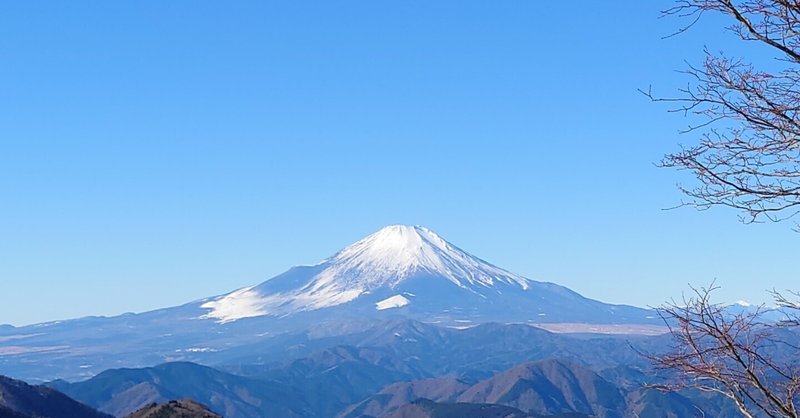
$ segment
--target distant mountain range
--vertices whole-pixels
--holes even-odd
[[[287,334],[233,351],[213,353],[214,368],[189,362],[171,362],[152,367],[110,369],[81,382],[52,381],[47,388],[18,383],[36,392],[62,393],[100,412],[122,418],[142,408],[176,399],[192,399],[208,407],[211,412],[227,418],[297,417],[302,418],[406,417],[473,417],[504,416],[537,417],[541,416],[675,418],[705,415],[722,418],[738,416],[731,404],[722,397],[690,392],[664,393],[643,388],[666,378],[650,370],[648,361],[637,352],[656,352],[668,345],[668,336],[557,335],[528,325],[488,323],[461,330],[402,318],[376,324],[369,329],[340,335],[315,336],[313,332]],[[69,400],[63,394],[52,399]],[[790,351],[779,355],[795,355]]]
[[[630,350],[621,337],[576,338],[555,334],[525,325],[486,324],[463,330],[436,326],[411,320],[395,320],[377,325],[367,330],[343,336],[309,339],[306,333],[244,348],[240,355],[230,356],[237,353],[216,353],[216,368],[228,373],[189,363],[171,363],[151,368],[109,370],[83,382],[71,383],[55,381],[52,386],[103,411],[120,416],[133,411],[144,402],[155,402],[184,397],[196,399],[213,407],[218,406],[207,394],[232,392],[223,398],[227,408],[216,410],[226,416],[246,416],[264,412],[248,409],[247,398],[270,399],[269,406],[276,396],[297,415],[304,415],[309,408],[315,412],[311,416],[333,416],[347,406],[359,401],[393,383],[453,374],[472,380],[484,378],[524,361],[556,357],[574,359],[589,358],[592,367],[605,368],[622,363],[642,363],[643,359]],[[169,382],[203,382],[204,387],[175,392]],[[325,394],[325,396],[292,396],[299,393]],[[254,396],[251,393],[275,394]],[[261,383],[253,387],[253,379]],[[93,393],[98,387],[100,395]]]
[[[149,401],[141,393],[195,398],[210,406],[212,410],[227,418],[294,417],[323,418],[461,416],[517,416],[521,417],[564,416],[608,418],[636,417],[647,418],[681,418],[698,416],[731,417],[738,416],[732,405],[727,405],[724,400],[686,394],[663,393],[609,380],[584,366],[559,360],[545,360],[520,364],[484,379],[449,377],[399,382],[387,385],[378,390],[362,390],[362,380],[349,378],[359,366],[351,367],[337,379],[327,381],[328,389],[313,385],[303,385],[309,380],[297,379],[294,386],[266,378],[247,378],[221,372],[191,363],[166,364],[142,370],[121,369],[108,371],[97,377],[80,383],[68,384],[60,382],[53,384],[72,397],[121,418]],[[342,393],[373,393],[366,396],[353,396],[361,400],[347,404],[342,402]],[[349,362],[342,360],[334,368],[342,367]],[[632,368],[629,377],[638,375]]]
[[[17,328],[0,326],[0,370],[33,381],[47,381],[55,378],[78,379],[90,377],[110,368],[143,367],[170,361],[189,361],[207,364],[223,362],[235,357],[254,357],[262,354],[255,348],[276,347],[299,334],[305,334],[312,346],[314,339],[346,335],[395,319],[414,319],[447,327],[464,328],[488,322],[536,324],[548,324],[554,329],[593,331],[612,325],[620,332],[657,331],[662,324],[651,311],[630,306],[606,304],[586,298],[562,286],[528,279],[488,263],[451,244],[426,227],[396,225],[387,227],[349,246],[317,265],[296,267],[263,283],[179,306],[137,314],[58,321]]]
[[[684,396],[643,390],[638,384],[632,388],[612,382],[584,367],[558,360],[547,360],[531,363],[524,363],[473,384],[454,378],[439,378],[393,384],[343,411],[337,418],[378,417],[390,416],[397,411],[402,411],[421,398],[441,404],[480,405],[503,405],[533,416],[580,416],[604,418],[625,417],[692,417],[704,409]],[[732,411],[727,411],[728,416],[736,416]],[[723,414],[713,416],[726,416],[724,411],[716,411]]]

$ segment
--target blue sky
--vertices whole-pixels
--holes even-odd
[[[5,2],[0,12],[0,323],[22,324],[88,315],[109,315],[174,305],[260,282],[294,265],[314,263],[387,224],[423,224],[468,251],[526,277],[563,284],[589,297],[616,303],[656,305],[687,290],[687,284],[704,285],[717,278],[721,300],[766,301],[766,288],[797,288],[799,235],[788,224],[744,226],[731,211],[662,210],[680,201],[675,185],[684,175],[653,166],[663,154],[695,139],[677,132],[691,121],[645,99],[637,90],[652,85],[655,92],[669,94],[688,80],[676,71],[702,58],[702,48],[745,51],[711,18],[684,35],[662,40],[685,21],[657,18],[669,1],[574,2],[456,2],[264,2],[156,1],[129,3],[89,2]]]

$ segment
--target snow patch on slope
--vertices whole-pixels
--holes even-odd
[[[376,310],[380,310],[378,311],[389,309],[402,307],[410,304],[410,300],[402,295],[396,295],[376,303]]]
[[[323,308],[349,302],[357,298],[363,292],[356,290],[352,290],[338,293],[332,292],[308,294],[287,295],[283,294],[263,295],[256,291],[254,287],[249,287],[232,293],[202,304],[201,308],[211,309],[208,313],[200,317],[200,319],[216,319],[220,323],[225,323],[247,318],[268,315],[275,315]]]
[[[245,318],[261,316],[266,314],[263,297],[253,290],[253,286],[235,291],[216,300],[207,302],[200,307],[212,310],[200,318],[202,319],[216,319],[223,323]]]

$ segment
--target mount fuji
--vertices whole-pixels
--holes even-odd
[[[275,356],[285,355],[288,347],[302,351],[314,346],[314,340],[337,338],[396,320],[412,320],[449,328],[468,328],[485,322],[522,323],[557,331],[594,332],[608,328],[623,332],[658,333],[661,324],[652,311],[631,306],[607,304],[587,298],[558,284],[531,280],[493,265],[461,249],[424,227],[395,225],[386,227],[347,247],[316,265],[295,267],[269,280],[225,294],[153,311],[109,317],[90,317],[45,323],[22,327],[0,327],[0,368],[29,379],[84,378],[111,367],[139,367],[177,360],[213,364],[267,352]]]
[[[349,246],[317,265],[295,267],[280,275],[255,286],[247,287],[222,296],[203,301],[199,307],[207,311],[199,317],[225,323],[253,317],[287,317],[324,311],[340,316],[356,316],[403,315],[435,323],[448,322],[470,323],[487,321],[621,323],[650,323],[650,312],[627,306],[605,304],[588,299],[562,286],[528,279],[493,265],[453,245],[431,230],[420,226],[393,225],[384,228]]]

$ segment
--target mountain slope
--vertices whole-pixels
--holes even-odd
[[[386,387],[376,394],[356,404],[349,407],[339,415],[339,418],[354,418],[366,416],[372,416],[379,417],[387,415],[389,412],[422,398],[437,402],[445,402],[452,401],[459,395],[469,388],[469,384],[456,378],[434,378],[415,381],[395,383]]]
[[[625,400],[619,389],[590,370],[557,360],[550,360],[534,363],[523,364],[501,373],[479,383],[467,390],[458,397],[458,402],[481,403],[497,403],[514,407],[526,411],[540,413],[554,413],[577,412],[603,417],[621,417],[620,411],[625,410]]]
[[[0,417],[20,417],[57,418],[110,418],[110,417],[74,400],[63,394],[51,388],[40,386],[33,386],[21,381],[0,376]]]
[[[169,363],[150,368],[108,370],[86,381],[76,383],[54,382],[55,387],[75,398],[115,416],[125,416],[148,404],[164,402],[171,399],[190,398],[207,405],[227,418],[243,418],[267,416],[296,417],[310,416],[306,404],[294,388],[285,385],[228,374],[211,368],[190,363]]]

